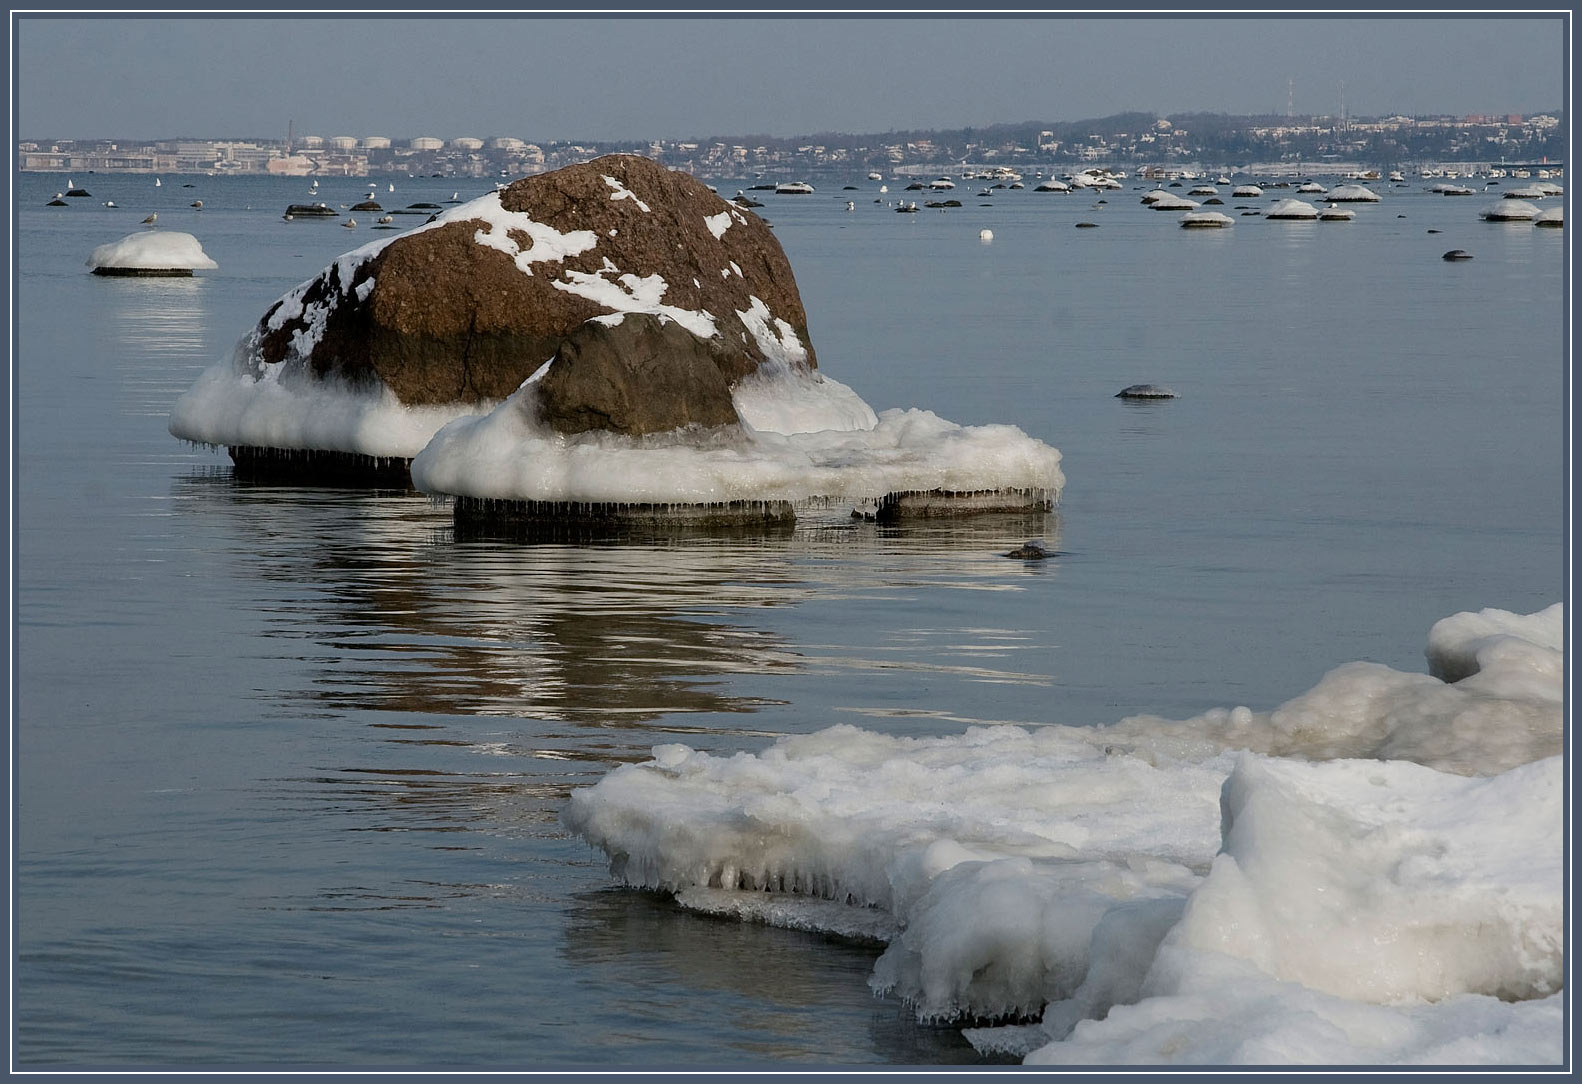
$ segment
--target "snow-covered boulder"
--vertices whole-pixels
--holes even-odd
[[[1266,212],[1265,217],[1272,220],[1316,220],[1319,216],[1318,209],[1312,204],[1296,199],[1285,199],[1276,203]]]
[[[810,375],[818,367],[790,263],[767,225],[693,178],[636,155],[614,155],[523,180],[435,215],[423,227],[352,250],[272,305],[231,357],[205,373],[172,412],[171,432],[180,438],[232,448],[411,459],[443,423],[496,407],[556,357],[558,386],[569,394],[563,347],[594,338],[608,344],[611,329],[589,323],[629,312],[643,314],[697,340],[688,347],[718,368],[709,378],[723,394],[766,364]],[[562,401],[555,419],[582,418],[566,431],[580,432],[608,403]],[[649,412],[647,422],[629,431],[607,416],[603,428],[639,433],[672,426]],[[617,393],[636,402],[653,396],[639,379]],[[615,366],[629,378],[639,378],[641,367]],[[699,421],[681,412],[673,425]]]
[[[1208,211],[1192,211],[1183,216],[1181,224],[1184,228],[1222,228],[1234,225],[1234,220],[1220,212]]]
[[[198,239],[191,234],[182,232],[145,230],[95,248],[86,262],[94,274],[109,276],[137,276],[176,277],[191,276],[195,271],[217,269],[217,263],[205,253]]]
[[[1539,208],[1527,201],[1518,199],[1504,199],[1480,212],[1480,217],[1487,221],[1531,221],[1540,213]]]
[[[1363,185],[1344,185],[1335,188],[1328,193],[1325,198],[1332,202],[1379,202],[1381,197]]]

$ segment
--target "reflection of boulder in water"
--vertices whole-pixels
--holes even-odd
[[[457,497],[453,511],[456,533],[472,540],[491,537],[538,541],[578,541],[598,539],[635,539],[654,532],[664,537],[787,535],[797,522],[791,502],[723,502],[719,504],[673,504],[594,502],[590,503],[499,500]]]
[[[473,745],[488,740],[531,756],[539,749],[560,749],[565,757],[587,757],[585,738],[557,739],[570,726],[625,731],[600,747],[602,758],[643,755],[661,735],[694,731],[689,721],[703,715],[736,716],[760,710],[766,702],[731,686],[727,675],[799,666],[779,637],[751,623],[752,608],[793,601],[798,578],[760,533],[745,535],[738,546],[728,534],[655,528],[637,533],[526,539],[535,545],[502,545],[503,537],[451,536],[449,514],[419,495],[359,489],[307,499],[300,489],[248,484],[229,472],[213,470],[183,481],[183,515],[224,519],[225,530],[250,541],[232,554],[248,578],[260,577],[285,603],[268,606],[273,635],[307,644],[308,680],[291,696],[287,710],[298,716],[304,703],[329,711],[397,712],[377,725],[425,727],[423,739]],[[746,621],[710,617],[724,608],[749,614]],[[489,717],[487,739],[473,717]]]
[[[524,522],[515,536],[498,521],[452,529],[450,514],[420,495],[360,490],[326,494],[242,483],[229,471],[212,468],[179,484],[180,515],[239,542],[222,552],[240,579],[262,579],[272,644],[296,643],[306,676],[282,708],[295,718],[306,710],[390,712],[378,725],[427,727],[421,740],[499,744],[502,751],[575,757],[591,755],[576,731],[593,726],[610,732],[597,757],[643,757],[659,736],[702,729],[720,735],[751,724],[728,721],[765,709],[780,679],[806,670],[810,661],[756,612],[820,599],[958,573],[966,560],[988,577],[1017,571],[995,555],[1030,537],[1059,548],[1059,516],[1048,512],[855,524],[834,508],[823,523],[779,524],[757,530],[695,529],[670,521],[635,525]]]

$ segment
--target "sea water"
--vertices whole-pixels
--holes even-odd
[[[726,755],[842,723],[901,737],[953,736],[978,723],[1100,725],[1141,713],[1181,719],[1219,707],[1274,708],[1353,659],[1421,672],[1427,629],[1442,616],[1493,607],[1529,614],[1561,599],[1565,584],[1565,232],[1477,219],[1482,200],[1389,185],[1350,222],[1270,222],[1240,213],[1284,195],[1224,200],[1233,228],[1194,231],[1136,201],[1152,182],[1100,194],[954,190],[964,207],[895,214],[901,184],[839,179],[803,196],[761,195],[797,276],[820,366],[878,409],[922,407],[963,425],[1010,423],[1061,450],[1067,484],[1054,514],[890,527],[815,514],[788,531],[526,540],[457,530],[448,505],[411,492],[243,485],[223,454],[167,435],[170,404],[280,296],[374,234],[367,214],[285,222],[289,202],[357,203],[370,189],[356,178],[285,178],[77,176],[93,197],[45,207],[66,177],[22,174],[14,186],[14,1058],[17,1065],[628,1067],[981,1063],[957,1029],[919,1025],[908,1007],[868,991],[877,947],[685,913],[662,896],[618,889],[604,859],[561,824],[569,794],[668,742]],[[190,279],[104,279],[87,272],[92,249],[133,232],[156,210],[159,227],[192,232],[219,267]],[[492,180],[397,179],[385,209],[483,194]],[[1178,398],[1130,403],[1114,393],[1136,382],[1169,385]],[[1002,554],[1040,537],[1054,556],[1026,563]]]

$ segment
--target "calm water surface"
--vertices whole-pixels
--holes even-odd
[[[924,1027],[865,987],[875,948],[699,918],[655,896],[614,889],[601,856],[566,834],[556,819],[568,793],[665,741],[728,752],[840,723],[921,736],[988,722],[1093,724],[1145,711],[1179,718],[1224,705],[1270,709],[1354,658],[1420,672],[1428,627],[1443,615],[1492,606],[1528,613],[1562,598],[1564,580],[1565,233],[1477,220],[1486,202],[1382,185],[1352,223],[1274,223],[1239,213],[1290,193],[1226,202],[1233,229],[1187,232],[1128,189],[1103,196],[955,190],[965,208],[897,216],[870,183],[764,202],[798,277],[821,366],[878,408],[922,406],[963,424],[1010,422],[1063,450],[1068,486],[1057,514],[889,530],[830,518],[764,537],[655,536],[538,543],[457,535],[447,506],[410,493],[242,485],[223,456],[167,436],[170,403],[279,296],[345,250],[386,234],[279,217],[309,193],[301,179],[72,177],[94,197],[46,208],[66,177],[21,175],[15,194],[15,1064],[20,1066],[616,1066],[975,1063],[957,1031]],[[161,227],[193,232],[220,267],[191,280],[99,279],[83,262],[157,209]],[[378,196],[388,208],[481,194],[491,183],[416,179]],[[999,555],[1028,537],[1043,537],[1060,556],[1032,566]],[[1178,400],[1127,404],[1113,393],[1139,381],[1171,385]],[[318,199],[351,204],[369,188],[327,179]]]

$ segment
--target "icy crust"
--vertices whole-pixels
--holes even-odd
[[[1244,755],[1221,792],[1222,845],[1212,867],[1162,948],[1221,953],[1249,960],[1265,973],[1348,999],[1380,1003],[1417,999],[1435,1001],[1467,991],[1511,1000],[1542,998],[1562,985],[1562,849],[1556,845],[1563,816],[1563,764],[1557,755],[1487,778],[1454,777],[1405,761],[1308,763]]]
[[[231,359],[206,369],[173,406],[168,429],[176,438],[217,446],[336,451],[382,458],[410,459],[417,454],[443,425],[463,416],[484,413],[499,404],[493,402],[417,407],[404,406],[383,384],[357,388],[340,381],[310,377],[301,367],[258,364],[249,340],[238,346]]]
[[[879,417],[851,388],[816,371],[801,367],[767,365],[740,381],[731,394],[738,415],[749,429],[763,433],[790,435],[828,431],[850,432],[875,429]]]
[[[1476,1065],[1561,1066],[1565,1057],[1565,993],[1538,1000],[1511,1003],[1479,995],[1461,995],[1438,1003],[1413,1002],[1384,1006],[1356,1002],[1269,978],[1242,961],[1219,957],[1198,959],[1193,974],[1182,977],[1176,994],[1157,994],[1135,1004],[1116,1005],[1103,1020],[1084,1020],[1066,1040],[1039,1044],[1041,1029],[1028,1028],[1018,1035],[1009,1029],[967,1030],[967,1037],[984,1052],[1023,1056],[1027,1065],[1245,1065],[1472,1066]]]
[[[921,1019],[1014,1024],[967,1031],[975,1046],[1051,1063],[1550,1062],[1560,1057],[1564,914],[1560,651],[1549,643],[1564,614],[1555,607],[1537,614],[1460,614],[1434,626],[1430,658],[1475,660],[1479,668],[1453,685],[1425,675],[1400,675],[1394,707],[1424,723],[1424,736],[1381,759],[1398,724],[1367,695],[1349,696],[1359,663],[1341,667],[1278,712],[1247,716],[1226,732],[1221,712],[1180,723],[1137,717],[1109,727],[979,727],[949,738],[897,738],[842,725],[725,758],[670,744],[573,795],[562,815],[567,826],[609,855],[613,873],[628,884],[673,892],[684,905],[722,915],[885,942],[870,983],[911,1003]],[[1472,683],[1486,711],[1439,713],[1442,691]],[[1445,743],[1462,775],[1411,762],[1446,756],[1426,734],[1436,726],[1462,730]],[[1551,755],[1528,742],[1535,700],[1548,702]],[[1553,667],[1533,666],[1548,651]]]
[[[95,270],[215,270],[219,265],[206,254],[196,236],[183,232],[150,230],[129,235],[117,241],[98,246],[92,252],[85,265]]]
[[[1559,1063],[1563,1056],[1563,762],[1556,756],[1489,779],[1462,779],[1404,763],[1277,761],[1246,755],[1224,786],[1225,836],[1222,852],[1136,983],[1138,997],[1075,1022],[1067,1004],[1051,1003],[1040,1027],[999,1036],[991,1029],[967,1034],[980,1048],[1027,1054],[1028,1064]]]
[[[1245,707],[1218,709],[1178,722],[1140,715],[1101,728],[1111,742],[1144,755],[1198,755],[1225,748],[1245,749],[1274,756],[1316,759],[1363,758],[1412,761],[1445,772],[1467,775],[1491,774],[1564,751],[1563,603],[1527,616],[1494,609],[1455,615],[1435,624],[1429,634],[1429,674],[1404,673],[1376,663],[1352,662],[1330,671],[1313,689],[1264,714]],[[1168,734],[1168,751],[1160,745]]]
[[[1525,674],[1535,679],[1534,689],[1557,700],[1561,692],[1562,669],[1565,629],[1563,604],[1558,603],[1536,613],[1525,616],[1495,609],[1457,614],[1439,621],[1430,630],[1426,654],[1430,673],[1447,682],[1458,682],[1472,675],[1487,671],[1484,682],[1495,681],[1502,672],[1514,678]]]
[[[874,985],[902,993],[925,1018],[1036,1013],[1050,997],[1070,993],[1082,973],[1093,927],[1109,908],[1126,899],[1183,899],[1218,846],[1218,789],[1231,760],[1163,771],[1136,758],[1108,756],[1098,735],[1082,728],[976,728],[957,738],[907,739],[841,726],[782,740],[761,754],[718,758],[678,745],[656,747],[652,763],[620,767],[594,787],[575,793],[563,816],[569,827],[610,854],[613,872],[627,884],[676,892],[682,903],[725,914],[719,892],[746,918],[805,928],[817,925],[849,936],[854,928],[899,931],[875,968]],[[756,910],[739,902],[751,890],[764,901]]]
[[[786,364],[770,364],[743,381],[732,396],[744,424],[710,430],[690,429],[642,437],[592,432],[569,437],[549,430],[537,417],[532,379],[489,416],[459,420],[442,428],[411,464],[414,486],[432,494],[515,501],[662,504],[707,504],[737,501],[875,500],[891,492],[940,489],[961,492],[1008,488],[1046,491],[1055,500],[1064,483],[1059,452],[1010,425],[963,427],[923,410],[890,410],[876,415],[851,389],[816,372]]]

